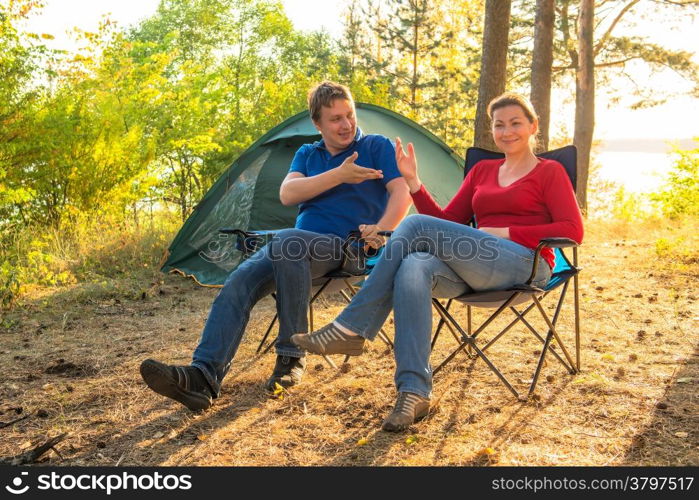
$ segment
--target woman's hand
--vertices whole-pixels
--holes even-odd
[[[407,148],[408,152],[406,154],[402,147],[402,143],[399,137],[396,137],[396,161],[399,171],[410,188],[411,193],[417,192],[420,188],[422,184],[417,173],[417,162],[414,147],[412,143],[408,143]]]
[[[478,229],[499,238],[510,239],[510,233],[508,227],[504,228],[486,227],[478,227]]]

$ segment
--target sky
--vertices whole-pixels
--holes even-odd
[[[634,111],[625,108],[628,103],[612,104],[602,95],[598,95],[595,137],[599,139],[639,139],[659,141],[670,138],[687,138],[699,136],[699,121],[695,120],[699,113],[699,98],[679,97],[664,105],[653,108]],[[28,26],[29,31],[53,34],[56,38],[52,43],[56,48],[74,49],[75,45],[67,33],[75,26],[87,31],[94,30],[104,14],[110,14],[110,18],[125,26],[133,24],[155,12],[160,0],[44,0],[45,7],[39,16],[33,17]],[[310,30],[323,28],[337,38],[342,35],[342,27],[338,13],[342,11],[344,4],[343,0],[282,0],[285,10],[297,29]],[[683,48],[696,51],[699,47],[699,34],[688,18],[686,29],[670,30],[651,20],[640,22],[635,28],[636,32],[648,34],[648,30],[654,30],[653,37],[661,40],[664,45],[674,48]],[[552,125],[565,127],[571,132],[575,105],[571,103],[552,107],[566,112],[558,117],[558,122]],[[685,83],[668,73],[653,80],[655,86],[679,90]]]

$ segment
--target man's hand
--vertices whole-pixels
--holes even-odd
[[[478,229],[499,238],[510,239],[510,235],[509,228],[482,227],[478,227]]]
[[[369,247],[376,249],[381,248],[384,244],[385,241],[383,236],[378,235],[378,232],[383,230],[378,225],[374,224],[363,224],[358,227],[361,233],[361,237],[365,242],[364,250],[366,251]]]
[[[356,165],[354,162],[358,157],[358,153],[355,151],[354,153],[345,159],[341,165],[335,169],[339,178],[342,183],[357,184],[367,180],[378,179],[384,178],[381,170],[377,170]]]

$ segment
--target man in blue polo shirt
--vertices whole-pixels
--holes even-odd
[[[359,230],[367,245],[378,249],[383,243],[378,231],[394,229],[405,215],[411,202],[408,187],[397,169],[394,147],[387,138],[377,135],[364,135],[357,126],[354,103],[349,89],[336,83],[325,81],[309,91],[308,104],[312,120],[323,140],[302,146],[295,155],[289,171],[280,188],[280,198],[283,205],[299,205],[295,228],[279,231],[270,242],[232,272],[214,301],[190,366],[169,365],[150,359],[143,361],[140,369],[143,379],[153,391],[182,403],[191,410],[206,410],[220,394],[221,385],[245,331],[251,309],[260,299],[276,290],[279,331],[276,343],[277,361],[272,375],[265,386],[272,391],[277,383],[287,388],[299,382],[305,369],[305,353],[289,341],[292,334],[308,332],[307,309],[313,280],[342,266],[341,243],[351,230]]]

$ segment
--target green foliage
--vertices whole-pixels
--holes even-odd
[[[19,296],[20,288],[20,284],[16,267],[6,260],[0,264],[0,310],[4,309],[8,309],[12,307]]]
[[[163,0],[156,14],[127,33],[105,20],[95,33],[80,33],[84,48],[77,54],[52,55],[46,86],[32,87],[34,81],[42,81],[38,62],[47,52],[39,45],[26,48],[14,24],[35,1],[12,0],[13,11],[2,15],[0,107],[0,226],[6,229],[31,224],[69,229],[80,213],[121,214],[133,211],[139,203],[156,201],[177,206],[183,220],[230,162],[271,126],[304,108],[307,89],[316,80],[339,77],[334,46],[325,33],[296,33],[277,0]]]
[[[683,216],[674,220],[675,224],[673,228],[667,231],[668,236],[658,238],[655,242],[655,255],[662,263],[664,267],[671,271],[694,276],[699,276],[699,234],[697,224],[699,221],[696,216]]]
[[[464,152],[473,140],[472,126],[477,98],[480,58],[480,42],[483,5],[483,0],[462,0],[449,2],[442,0],[393,0],[387,3],[370,0],[352,0],[345,14],[345,34],[340,44],[339,63],[348,77],[344,80],[358,93],[367,88],[371,97],[360,99],[387,106],[410,117],[430,130],[459,152]]]
[[[140,215],[124,220],[114,215],[97,218],[78,216],[70,227],[59,230],[43,228],[28,229],[4,233],[0,242],[0,307],[10,309],[20,295],[36,287],[66,287],[78,282],[102,285],[108,280],[128,278],[143,279],[144,275],[150,277],[159,270],[160,261],[179,226],[179,220],[175,213],[161,211],[149,216]]]
[[[630,221],[639,220],[644,218],[649,214],[643,207],[643,196],[637,193],[628,192],[622,185],[616,191],[613,197],[611,207],[612,215],[616,220]]]
[[[675,158],[673,168],[669,173],[667,181],[660,191],[652,195],[652,199],[666,216],[674,218],[684,215],[695,216],[699,215],[699,138],[695,138],[698,147],[690,150],[683,150],[675,149],[674,154]]]

